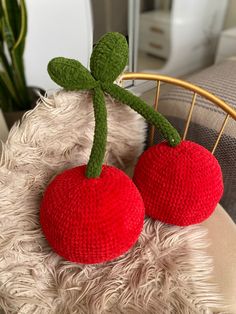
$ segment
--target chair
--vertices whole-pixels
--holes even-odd
[[[236,120],[236,111],[232,107],[216,96],[212,94],[206,90],[197,86],[186,81],[167,76],[161,75],[152,74],[144,73],[125,73],[120,77],[120,81],[129,80],[148,80],[157,82],[156,93],[154,103],[154,108],[157,112],[161,85],[161,82],[176,85],[191,91],[193,92],[193,95],[191,104],[184,131],[182,138],[184,141],[186,138],[190,123],[197,95],[204,97],[211,102],[222,109],[226,114],[226,115],[217,138],[211,151],[213,155],[214,154],[222,135],[228,121],[230,117]],[[154,133],[155,129],[152,125],[151,129],[149,143],[150,141],[150,146],[153,145],[154,139]]]
[[[209,219],[202,223],[208,230],[208,238],[210,239],[211,245],[209,249],[209,254],[213,257],[214,263],[214,275],[215,279],[219,285],[222,293],[227,301],[232,304],[232,310],[236,312],[236,303],[235,299],[236,291],[236,227],[234,223],[219,204],[214,213]],[[210,143],[212,154],[215,154],[216,151],[228,122],[233,123],[236,130],[236,110],[221,99],[206,90],[186,81],[167,76],[144,73],[124,73],[120,78],[121,83],[125,80],[147,80],[156,82],[156,87],[154,103],[154,107],[157,112],[158,108],[160,91],[163,82],[165,83],[177,86],[192,92],[192,99],[189,105],[189,109],[182,136],[183,140],[187,138],[190,124],[196,102],[197,97],[203,97],[222,110],[224,117],[223,121],[219,128],[218,135],[214,143]],[[151,126],[149,132],[149,145],[152,146],[154,142],[155,127]]]

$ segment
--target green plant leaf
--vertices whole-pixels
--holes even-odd
[[[21,56],[17,51],[13,51],[11,55],[12,59],[12,63],[14,71],[14,84],[16,87],[17,92],[19,95],[21,105],[22,109],[30,107],[29,106],[30,101],[29,97],[26,83],[25,78],[23,61]]]
[[[27,32],[27,12],[24,0],[20,0],[20,30],[19,35],[14,46],[14,50],[15,50],[19,51],[20,55],[23,55],[25,43],[25,40]]]
[[[1,70],[5,72],[7,72],[9,79],[10,80],[14,83],[13,77],[14,77],[13,71],[11,65],[10,65],[8,60],[5,54],[4,48],[3,46],[3,42],[0,41],[0,60]]]
[[[2,7],[1,0],[0,1],[0,41],[3,42],[2,29],[2,25],[3,11]]]
[[[11,50],[15,44],[20,30],[20,9],[22,10],[22,3],[20,8],[18,5],[18,4],[17,0],[1,0],[1,5],[2,17],[3,21],[2,26],[3,37],[7,44],[9,50]]]
[[[126,39],[121,33],[111,32],[104,35],[95,46],[91,56],[90,63],[90,67],[92,75],[98,80],[102,82],[114,82],[117,78],[122,72],[127,64],[128,60],[128,45]]]
[[[5,71],[7,71],[7,72],[9,76],[9,78],[10,76],[12,81],[13,79],[13,75],[14,77],[13,73],[12,68],[5,54],[4,46],[3,45],[3,41],[0,40],[0,54],[1,66],[4,67]]]
[[[0,48],[0,76],[5,89],[8,91],[8,96],[11,97],[11,102],[14,106],[11,108],[24,109],[28,109],[30,102],[28,91],[26,84],[24,68],[23,57],[24,48],[27,29],[27,14],[24,0],[0,0],[0,29],[1,33],[0,38],[2,44]],[[8,49],[8,54],[6,57],[6,52],[4,48]],[[8,63],[8,56],[11,58]]]
[[[8,26],[10,26],[11,29],[14,36],[15,42],[17,38],[18,38],[20,30],[20,9],[17,0],[2,0],[3,6],[5,9],[4,11]]]
[[[6,18],[4,17],[2,17],[2,34],[3,38],[7,45],[7,47],[9,51],[10,52],[13,47],[15,43],[15,41],[13,33],[11,29],[7,23]]]
[[[69,59],[61,57],[58,57],[51,60],[48,65],[48,72],[53,81],[62,87],[69,90],[82,90],[91,89],[98,85],[98,84],[92,76],[90,72],[78,61],[73,59]]]
[[[19,103],[19,99],[16,93],[14,85],[12,81],[12,79],[10,73],[9,73],[5,63],[4,60],[4,58],[1,54],[0,57],[0,76],[1,80],[4,84],[12,98],[16,101],[15,102]]]
[[[22,109],[24,105],[25,106],[28,107],[30,103],[30,101],[27,88],[26,83],[24,68],[23,55],[25,43],[25,39],[27,31],[27,14],[26,10],[25,1],[24,0],[20,0],[20,5],[18,8],[18,12],[20,15],[20,31],[18,31],[18,37],[11,51],[12,64],[14,69],[15,76],[14,78],[15,84],[20,96],[21,102],[23,104]]]

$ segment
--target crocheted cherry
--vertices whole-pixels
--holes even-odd
[[[110,166],[103,166],[102,171],[100,176],[96,178],[86,178],[86,166],[80,166],[66,171],[56,177],[47,188],[41,206],[40,218],[43,231],[52,248],[60,255],[69,261],[89,264],[98,263],[111,260],[128,251],[135,243],[142,229],[144,220],[144,207],[142,199],[137,189],[131,180],[120,170]]]
[[[142,198],[138,190],[130,178],[121,171],[111,166],[102,165],[105,153],[107,134],[107,115],[103,91],[100,86],[99,78],[105,79],[104,72],[106,62],[115,64],[114,71],[108,69],[107,81],[112,80],[123,69],[127,62],[128,51],[125,38],[116,33],[103,38],[93,53],[91,67],[95,73],[94,78],[78,61],[56,58],[50,62],[48,68],[51,77],[66,88],[77,89],[92,89],[94,106],[95,128],[93,145],[88,164],[68,170],[57,176],[48,186],[41,204],[40,215],[40,220],[43,232],[49,243],[57,253],[70,261],[89,264],[105,262],[113,259],[124,253],[133,246],[140,234],[144,221],[144,206]],[[100,48],[109,54],[104,60],[100,54]],[[118,55],[113,55],[115,44]],[[97,55],[101,57],[100,61],[96,64]],[[119,54],[119,49],[122,51],[126,48],[125,52]]]
[[[223,192],[223,186],[221,169],[216,159],[208,150],[201,146],[190,141],[182,141],[179,145],[174,148],[170,146],[165,142],[156,145],[150,148],[142,154],[136,166],[133,180],[137,186],[143,198],[147,215],[166,223],[183,226],[199,223],[209,217],[215,208],[221,197]]]
[[[126,252],[136,241],[142,229],[144,218],[144,203],[139,191],[132,181],[121,171],[112,167],[103,165],[107,135],[107,115],[104,97],[105,92],[118,100],[128,105],[156,127],[172,147],[179,144],[180,140],[179,134],[163,116],[137,97],[113,83],[117,76],[122,72],[128,61],[128,47],[125,37],[118,33],[109,33],[102,37],[94,49],[90,61],[91,74],[79,61],[60,57],[52,59],[48,65],[48,73],[56,83],[68,90],[91,90],[93,95],[95,125],[94,140],[88,164],[68,170],[56,177],[48,187],[43,198],[40,211],[40,220],[43,232],[54,250],[60,255],[73,262],[86,263],[98,263],[111,260]]]

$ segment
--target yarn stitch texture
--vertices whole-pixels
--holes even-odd
[[[62,57],[58,57],[51,60],[48,65],[48,71],[52,80],[56,82],[59,85],[63,85],[64,88],[70,90],[86,90],[95,88],[98,84],[89,71],[77,60],[69,59]]]
[[[103,82],[114,82],[120,74],[124,69],[128,62],[128,47],[127,42],[125,37],[120,34],[115,32],[105,34],[94,47],[93,52],[91,56],[90,63],[91,72],[95,79]]]
[[[94,89],[93,94],[94,112],[95,122],[94,141],[87,168],[86,175],[89,178],[99,177],[101,170],[101,165],[103,162],[106,148],[107,136],[107,113],[103,91],[98,87]]]
[[[89,264],[95,264],[111,260],[121,255],[130,249],[137,240],[144,224],[144,204],[141,196],[131,179],[120,170],[111,166],[103,166],[102,172],[100,178],[90,179],[85,177],[86,166],[81,166],[64,171],[51,182],[46,191],[41,205],[40,216],[40,220],[43,231],[51,247],[61,256],[70,261]]]
[[[144,201],[146,214],[153,218],[166,223],[183,226],[199,223],[208,218],[214,210],[223,193],[223,185],[221,169],[215,157],[205,148],[191,141],[183,141],[177,147],[172,148],[165,142],[154,146],[150,148],[142,154],[136,166],[133,179],[141,194]]]
[[[128,91],[124,89],[117,85],[108,83],[102,83],[103,90],[118,100],[130,106],[134,110],[144,117],[149,123],[153,124],[168,141],[171,146],[176,146],[180,141],[180,137],[176,129],[171,125],[167,119],[163,117],[160,113],[155,111],[152,107],[146,104],[143,100],[132,94]]]

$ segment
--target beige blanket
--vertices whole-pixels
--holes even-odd
[[[210,283],[212,262],[205,252],[207,245],[205,228],[200,226],[178,227],[167,225],[147,218],[142,232],[136,244],[128,253],[114,261],[99,265],[84,265],[67,262],[52,251],[42,234],[39,223],[39,207],[42,194],[48,182],[57,172],[74,165],[87,162],[90,150],[93,130],[93,115],[90,94],[67,94],[62,92],[49,99],[45,99],[32,111],[25,116],[21,124],[15,126],[11,131],[7,142],[4,146],[0,169],[0,307],[7,313],[41,313],[46,314],[89,313],[93,314],[118,313],[167,313],[213,313],[216,306],[218,314],[223,303],[214,285]],[[111,99],[107,99],[109,116],[109,132],[106,161],[122,168],[126,165],[130,166],[142,150],[145,136],[143,120],[128,110],[123,115],[123,105],[116,103]]]

